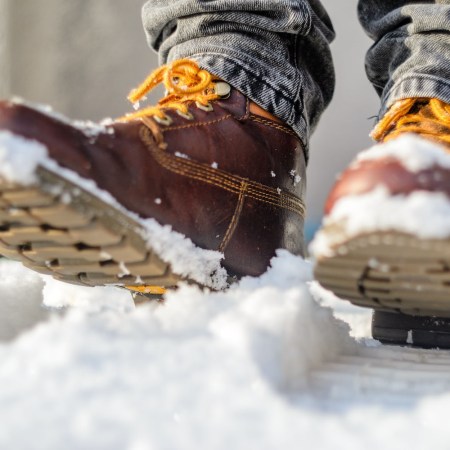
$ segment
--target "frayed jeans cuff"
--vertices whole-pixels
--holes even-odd
[[[446,103],[450,103],[450,81],[442,78],[431,75],[413,74],[409,74],[409,75],[394,83],[384,96],[383,94],[381,107],[378,118],[382,118],[387,111],[396,101],[408,98],[436,98]]]

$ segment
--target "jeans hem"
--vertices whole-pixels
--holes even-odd
[[[409,74],[396,82],[382,98],[382,105],[380,109],[379,118],[381,118],[396,101],[408,98],[436,98],[446,103],[450,103],[450,80],[448,81],[442,78],[433,75],[413,74]]]

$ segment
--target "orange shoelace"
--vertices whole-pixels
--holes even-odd
[[[372,132],[371,137],[377,141],[387,141],[395,138],[404,133],[414,133],[426,138],[439,142],[443,144],[450,145],[450,105],[437,99],[419,98],[408,98],[397,102],[393,105],[379,122]]]
[[[120,118],[119,120],[126,121],[152,116],[159,124],[170,125],[171,119],[164,111],[170,109],[175,110],[179,115],[191,121],[193,117],[188,108],[193,102],[198,108],[208,111],[213,110],[210,102],[228,95],[230,89],[228,85],[205,70],[201,69],[195,61],[183,59],[161,67],[152,72],[140,85],[129,94],[128,99],[135,107],[139,108],[139,103],[155,87],[162,83],[166,90],[166,95],[159,101],[157,105],[144,108]],[[141,285],[130,285],[125,287],[136,295],[142,294],[134,300],[142,303],[144,298],[162,297],[167,289],[161,286]]]
[[[171,109],[187,119],[193,119],[192,115],[189,111],[188,104],[195,103],[197,107],[207,111],[212,109],[211,101],[218,99],[222,96],[217,87],[224,83],[217,83],[220,81],[207,71],[200,68],[197,63],[191,60],[181,59],[167,65],[162,66],[154,71],[135,89],[129,94],[128,99],[135,107],[139,108],[139,102],[144,99],[147,94],[158,85],[162,83],[166,90],[166,95],[159,101],[157,105],[144,108],[119,119],[127,121],[144,117],[153,116],[159,123],[167,125],[170,124],[170,118],[164,113],[164,109]]]

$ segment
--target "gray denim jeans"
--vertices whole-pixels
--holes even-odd
[[[204,68],[225,80],[252,100],[284,121],[295,130],[307,149],[310,134],[332,97],[335,83],[333,64],[329,46],[334,37],[333,25],[319,0],[148,0],[143,9],[143,21],[150,46],[158,52],[161,64],[181,58],[195,59]],[[360,22],[374,42],[367,54],[366,63],[367,75],[381,98],[380,116],[396,100],[409,97],[436,97],[450,104],[450,0],[426,0],[416,1],[394,0],[359,0],[358,9]]]

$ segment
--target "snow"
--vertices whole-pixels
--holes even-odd
[[[296,170],[294,169],[289,172],[289,173],[293,181],[294,186],[296,186],[301,180],[301,176],[297,174]]]
[[[333,254],[333,248],[336,242],[373,231],[387,231],[392,230],[412,234],[424,239],[442,239],[450,237],[450,201],[444,193],[417,191],[407,196],[399,195],[393,196],[385,186],[380,186],[366,194],[342,197],[335,205],[332,210],[323,220],[323,227],[316,235],[310,246],[310,252],[316,256],[328,256]],[[329,233],[325,229],[332,226],[339,226],[339,232]]]
[[[382,144],[376,144],[371,148],[359,154],[354,164],[358,164],[364,161],[388,158],[396,159],[401,162],[404,167],[413,172],[417,172],[431,168],[435,165],[450,169],[450,154],[445,148],[438,144],[429,140],[421,138],[413,134],[406,134]]]
[[[175,155],[176,156],[180,158],[186,159],[190,159],[188,155],[180,152],[176,152],[174,153]]]
[[[36,181],[35,172],[36,167],[39,162],[47,157],[47,149],[41,144],[36,141],[28,140],[13,134],[7,131],[0,131],[0,176],[10,182],[16,182],[20,181],[23,185],[29,185]],[[26,152],[22,150],[26,147]]]
[[[191,240],[183,235],[172,230],[170,226],[163,226],[153,219],[142,219],[138,215],[127,210],[114,198],[107,192],[99,188],[93,180],[86,180],[73,171],[60,166],[48,156],[48,150],[41,144],[36,141],[23,138],[6,131],[0,131],[0,175],[10,182],[19,182],[24,185],[30,185],[36,182],[35,172],[39,166],[43,167],[78,186],[104,202],[112,206],[139,224],[142,228],[135,231],[140,232],[151,248],[157,251],[164,261],[170,263],[174,272],[182,276],[187,277],[203,285],[216,289],[221,289],[227,286],[227,272],[221,265],[223,254],[216,251],[206,250],[196,247]],[[70,193],[74,196],[80,195],[80,190],[76,189]],[[66,197],[63,201],[71,200]]]
[[[418,190],[406,195],[392,195],[387,188],[381,182],[371,192],[358,195],[348,195],[338,200],[323,221],[322,226],[310,246],[310,251],[315,257],[330,256],[334,254],[334,248],[337,244],[359,235],[376,231],[398,231],[414,235],[424,239],[444,239],[450,237],[450,199],[443,193]],[[450,169],[450,154],[437,144],[413,135],[405,135],[382,144],[378,144],[358,156],[353,167],[365,161],[388,158],[397,159],[407,169],[416,173],[437,166]],[[424,181],[419,175],[418,179],[419,184]],[[333,228],[333,234],[326,230]]]
[[[67,285],[47,278],[33,273],[13,262],[2,262],[0,266],[2,300],[16,300],[17,311],[28,315],[29,303],[58,307],[32,329],[25,330],[18,323],[16,340],[0,344],[0,448],[29,449],[143,449],[237,449],[371,449],[447,449],[450,436],[446,417],[450,402],[450,352],[383,347],[365,335],[354,339],[349,334],[367,333],[370,313],[338,300],[310,280],[311,264],[281,251],[267,273],[258,279],[245,279],[225,292],[211,293],[189,285],[167,295],[165,302],[134,308],[127,293],[117,288],[85,288]],[[17,318],[17,313],[13,318],[1,315],[1,328]],[[347,324],[336,317],[348,318]]]

